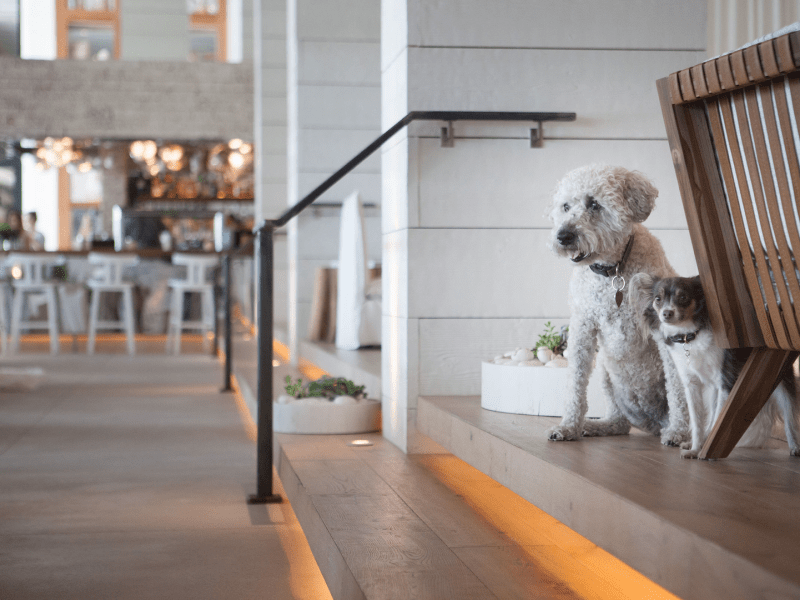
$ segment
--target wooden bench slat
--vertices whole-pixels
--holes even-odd
[[[717,61],[712,60],[703,63],[703,68],[705,75],[705,79],[709,93],[714,94],[718,93],[722,90],[717,72]]]
[[[791,257],[785,238],[773,174],[784,171],[780,143],[768,149],[763,127],[772,128],[776,141],[777,134],[770,86],[760,86],[759,91],[764,118],[762,122],[755,88],[746,92],[748,110],[759,169],[763,186],[763,196],[760,191],[756,195],[758,219],[769,259],[769,273],[761,273],[762,285],[772,287],[770,275],[774,278],[780,300],[780,307],[789,307],[793,304],[781,271],[780,257]],[[792,311],[775,310],[768,313],[775,330],[786,329],[793,346],[800,347],[800,333]],[[772,165],[770,159],[770,150],[772,154]]]
[[[680,84],[678,78],[678,72],[669,75],[668,80],[670,92],[670,99],[673,104],[681,104],[683,101],[680,88]]]
[[[751,250],[747,238],[740,239],[740,247],[745,263],[748,259],[745,252],[753,252],[757,273],[762,280],[769,281],[769,269],[766,259],[762,250],[756,213],[754,206],[757,202],[760,211],[764,210],[764,202],[762,192],[762,182],[757,168],[752,138],[747,117],[747,109],[745,105],[745,93],[739,92],[733,94],[733,101],[736,109],[739,132],[754,196],[743,192],[748,186],[747,176],[743,169],[738,178],[746,223],[753,246]],[[773,287],[769,285],[760,285],[757,280],[750,288],[750,293],[755,304],[767,302],[768,310],[767,317],[772,325],[774,325],[768,314],[775,311],[776,315],[779,310]],[[784,348],[790,344],[782,323],[777,327],[773,327],[772,331],[777,341],[776,345],[766,344],[773,348]]]
[[[747,70],[744,59],[744,54],[742,50],[730,53],[729,58],[736,87],[743,87],[747,85],[751,82],[747,72]]]
[[[681,95],[684,101],[689,101],[694,100],[696,96],[692,82],[690,71],[686,69],[679,72],[678,76],[679,76]]]
[[[736,84],[734,80],[733,72],[728,54],[715,59],[716,67],[721,87],[724,90],[731,90],[736,88]]]
[[[696,96],[701,98],[706,96],[709,94],[708,87],[706,83],[703,65],[701,64],[693,67],[690,70],[693,88],[696,92]]]
[[[733,172],[727,155],[722,149],[726,148],[725,131],[728,135],[729,149],[739,180],[746,182],[742,190],[742,202],[745,204],[750,202],[749,194],[744,173],[744,168],[734,125],[731,105],[729,99],[722,99],[717,103],[721,110],[724,124],[724,132],[718,116],[714,111],[709,111],[710,122],[715,145],[719,150],[718,154],[720,166],[728,193],[730,211],[740,249],[745,248],[749,253],[749,247],[744,222],[739,204],[736,199],[736,185]],[[775,340],[769,320],[766,314],[763,302],[754,299],[753,303],[760,328],[767,344],[774,346]],[[742,264],[746,282],[749,290],[758,289],[758,280],[754,265],[751,260],[742,260]]]
[[[742,53],[745,63],[745,68],[750,82],[759,82],[765,79],[757,46],[753,45],[743,50]]]
[[[761,62],[765,76],[770,78],[778,76],[780,73],[780,69],[777,60],[773,40],[768,40],[758,45],[758,51],[760,56]]]

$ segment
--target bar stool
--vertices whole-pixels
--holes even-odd
[[[122,276],[124,268],[138,263],[138,257],[134,255],[121,255],[104,252],[90,252],[88,256],[88,262],[95,267],[92,278],[87,281],[87,285],[92,291],[87,349],[87,354],[94,354],[97,329],[117,329],[121,327],[125,330],[126,336],[127,350],[129,355],[135,355],[135,332],[132,293],[133,283],[123,281]],[[100,294],[109,292],[122,293],[123,303],[123,318],[117,321],[109,320],[99,321]]]
[[[59,283],[45,279],[47,269],[57,264],[60,258],[49,255],[17,253],[10,253],[5,264],[11,269],[14,292],[12,303],[11,330],[11,350],[15,353],[19,352],[20,335],[22,330],[45,329],[49,331],[51,354],[59,354],[59,333],[57,321],[58,307],[56,297],[56,287]],[[46,325],[40,321],[23,320],[23,309],[26,295],[32,293],[44,295],[47,306],[48,319]]]
[[[202,341],[204,350],[208,350],[208,333],[213,330],[214,317],[213,282],[209,282],[207,276],[208,270],[218,267],[219,259],[215,256],[174,253],[171,261],[175,265],[182,265],[186,267],[187,275],[186,279],[170,279],[169,284],[172,294],[167,336],[167,352],[171,347],[174,354],[180,354],[182,332],[187,329],[202,331]],[[186,293],[199,293],[201,297],[201,319],[197,321],[183,321],[184,299]]]

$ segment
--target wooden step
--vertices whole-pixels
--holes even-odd
[[[508,598],[667,600],[675,597],[653,584],[496,482],[450,454],[407,456],[376,433],[362,436],[307,436],[278,434],[278,471],[282,483],[334,599],[458,600]],[[356,437],[367,439],[375,445],[364,447],[347,446]]]
[[[420,397],[416,428],[457,456],[685,600],[704,599],[800,598],[800,459],[789,456],[786,445],[779,449],[736,449],[727,460],[701,461],[680,459],[679,450],[662,446],[657,438],[634,430],[631,435],[608,438],[585,438],[576,442],[557,443],[546,440],[545,430],[559,419],[506,414],[482,410],[479,397]]]

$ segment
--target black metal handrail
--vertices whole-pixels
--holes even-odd
[[[373,153],[403,128],[415,121],[522,121],[539,123],[539,139],[541,139],[541,123],[547,121],[575,121],[576,113],[527,112],[425,111],[412,111],[382,134],[351,160],[275,220],[267,220],[255,230],[256,247],[255,254],[258,275],[256,324],[257,328],[257,463],[257,493],[247,498],[250,504],[281,502],[281,497],[273,493],[272,465],[273,461],[273,408],[273,318],[274,258],[273,242],[275,230],[284,226]]]

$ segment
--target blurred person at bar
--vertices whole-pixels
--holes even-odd
[[[23,227],[28,239],[28,245],[30,250],[39,251],[44,250],[45,241],[42,233],[36,230],[37,214],[34,210],[25,214],[23,221]]]

